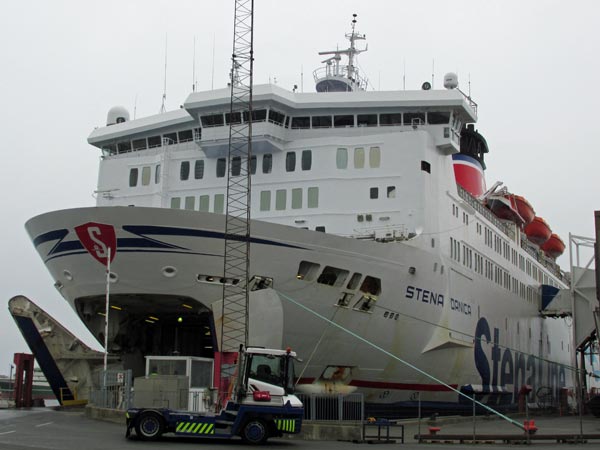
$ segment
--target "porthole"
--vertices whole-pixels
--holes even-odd
[[[109,277],[110,283],[114,283],[118,282],[118,278],[119,280],[118,274],[114,273],[115,272],[110,272]]]
[[[171,266],[166,266],[162,268],[162,272],[163,276],[170,278],[174,277],[177,273],[177,269],[175,267]]]
[[[73,276],[70,271],[65,269],[64,271],[63,269],[63,275],[66,280],[71,281],[73,280]]]

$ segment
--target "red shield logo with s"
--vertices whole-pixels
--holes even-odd
[[[116,242],[116,234],[113,226],[94,222],[89,222],[75,227],[75,231],[84,248],[98,261],[102,264],[108,266],[108,257],[110,253],[110,263],[115,258],[117,249]]]

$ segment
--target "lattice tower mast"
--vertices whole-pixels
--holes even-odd
[[[224,259],[223,305],[222,314],[221,341],[220,352],[225,353],[239,352],[240,345],[246,346],[248,342],[248,314],[249,294],[248,290],[250,251],[250,211],[251,189],[250,166],[252,151],[252,127],[253,45],[253,20],[254,0],[235,0],[233,52],[230,78],[231,96],[229,118],[230,123],[227,180],[227,196]],[[220,387],[221,393],[232,380],[235,365],[225,363],[221,357],[221,374]]]

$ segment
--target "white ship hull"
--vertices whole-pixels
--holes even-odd
[[[410,407],[421,392],[421,401],[452,405],[460,403],[459,395],[409,366],[386,355],[295,305],[290,298],[454,388],[468,392],[471,385],[484,401],[507,405],[515,403],[522,384],[551,388],[557,396],[559,388],[574,385],[571,371],[566,368],[571,362],[569,329],[564,319],[542,319],[535,305],[480,277],[473,277],[457,263],[440,253],[439,247],[427,249],[419,236],[409,241],[387,242],[354,239],[253,220],[250,275],[269,277],[283,302],[283,345],[290,346],[306,360],[301,369],[301,388],[308,392],[348,392],[358,389],[366,394],[366,402]],[[103,342],[106,277],[105,267],[92,255],[113,246],[111,303],[122,309],[110,311],[109,349],[123,354],[124,364],[138,370],[145,352],[167,351],[173,344],[170,327],[159,319],[180,314],[181,304],[194,307],[196,324],[215,329],[207,309],[222,297],[224,215],[191,211],[133,207],[98,207],[57,211],[34,217],[25,226],[61,293],[99,341]],[[357,286],[349,289],[348,282],[354,273],[381,279],[381,292],[375,303],[363,309],[364,297]],[[310,276],[297,277],[302,261],[348,271],[329,286]],[[179,342],[181,353],[213,352],[210,343],[198,349],[197,331],[180,331]],[[89,252],[75,229],[81,227],[93,240]],[[339,300],[345,293],[352,298],[343,305]],[[115,244],[105,233],[114,228]],[[150,315],[159,320],[153,323],[143,320]]]

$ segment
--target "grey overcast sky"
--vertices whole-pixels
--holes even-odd
[[[479,103],[479,129],[489,143],[487,184],[502,179],[512,192],[526,196],[537,211],[567,243],[569,234],[593,236],[593,211],[600,208],[600,154],[597,141],[600,1],[446,0],[394,1],[390,0],[255,0],[255,83],[275,82],[288,90],[303,80],[303,91],[313,91],[312,71],[321,65],[317,51],[345,46],[352,13],[358,13],[358,30],[367,35],[369,51],[359,56],[359,63],[376,90],[402,89],[404,66],[407,89],[416,89],[431,77],[434,60],[435,88],[440,88],[443,75],[450,70],[458,73],[462,89],[467,91],[470,77],[472,97]],[[139,117],[159,113],[163,86],[165,38],[168,46],[167,109],[177,109],[191,90],[194,37],[196,41],[196,71],[199,91],[226,84],[232,45],[233,0],[101,0],[1,0],[0,7],[0,146],[4,160],[0,183],[2,247],[0,259],[0,299],[5,302],[18,293],[28,296],[87,342],[99,348],[58,293],[25,232],[23,223],[32,216],[52,210],[94,205],[99,152],[85,141],[95,126],[103,126],[109,107],[122,104]],[[0,309],[0,373],[8,373],[13,352],[29,352],[5,306]],[[559,259],[568,271],[568,256]]]

